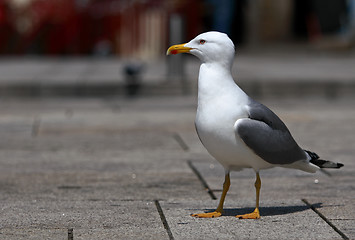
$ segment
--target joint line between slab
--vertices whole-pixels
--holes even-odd
[[[309,207],[320,217],[331,227],[332,227],[334,231],[335,231],[345,240],[349,240],[349,238],[342,232],[332,223],[331,223],[329,219],[328,219],[320,212],[311,204],[305,199],[300,199]]]
[[[173,137],[177,142],[182,149],[187,152],[188,150],[189,152],[189,148],[187,144],[186,143],[178,133],[174,133],[173,136]]]
[[[193,164],[191,160],[188,160],[187,162],[189,166],[198,178],[207,192],[213,200],[217,200],[217,198],[211,189],[208,185],[207,183],[200,173]]]
[[[38,136],[40,128],[41,120],[41,118],[37,116],[37,117],[34,118],[32,126],[31,136],[34,137]]]
[[[163,211],[160,204],[158,200],[154,200],[154,202],[156,206],[158,212],[160,216],[160,217],[165,229],[166,230],[169,237],[169,240],[174,240],[174,238],[167,221]]]
[[[68,240],[73,240],[74,239],[73,228],[68,228]]]

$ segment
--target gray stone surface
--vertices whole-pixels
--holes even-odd
[[[354,195],[353,191],[348,193],[343,195],[345,196],[341,198],[332,197],[334,198],[310,198],[309,200],[312,205],[316,202],[321,202],[322,206],[316,209],[321,213],[328,218],[331,223],[347,236],[354,240],[355,236],[355,208]]]
[[[252,96],[280,97],[285,98],[290,96],[297,97],[308,97],[319,96],[329,98],[351,98],[355,96],[355,71],[353,67],[355,63],[354,52],[332,53],[320,53],[305,51],[296,51],[292,49],[266,48],[253,52],[237,49],[236,59],[233,69],[233,75],[240,85],[246,89]],[[110,96],[125,95],[127,79],[124,73],[124,68],[130,61],[126,59],[114,58],[92,58],[24,57],[2,57],[0,61],[0,93],[2,97],[24,96],[28,97],[59,96]],[[198,72],[200,62],[197,58],[185,56],[184,61],[185,68],[183,80],[170,78],[167,73],[167,58],[175,56],[167,56],[159,59],[154,59],[150,61],[141,62],[143,69],[139,77],[141,85],[140,94],[147,96],[179,94],[196,91]]]
[[[68,240],[68,229],[62,229],[58,228],[50,229],[28,228],[1,228],[0,231],[0,239],[4,239],[29,240],[47,239],[56,240]]]
[[[353,159],[355,146],[353,141],[355,116],[354,101],[327,101],[323,99],[278,101],[270,100],[263,101],[283,118],[293,134],[303,147],[318,152],[322,157],[344,163],[346,167],[324,173],[309,174],[294,170],[278,168],[262,171],[261,210],[262,219],[241,221],[233,216],[253,209],[255,203],[254,174],[251,169],[232,173],[232,185],[226,200],[227,216],[215,219],[197,219],[190,217],[191,213],[214,209],[219,201],[212,199],[187,163],[191,162],[218,198],[223,180],[223,169],[210,157],[197,138],[194,127],[196,97],[163,97],[128,99],[123,98],[103,99],[7,99],[0,102],[0,201],[1,208],[0,221],[0,239],[67,239],[68,228],[73,228],[75,239],[169,239],[169,230],[175,239],[237,238],[242,239],[343,239],[337,232],[301,199],[305,199],[330,222],[349,238],[354,239],[354,190],[353,186],[355,166]],[[161,204],[162,212],[157,211],[156,202]],[[164,227],[164,216],[167,222]]]
[[[73,228],[75,239],[135,239],[139,238],[150,239],[164,239],[167,235],[160,221],[159,215],[153,202],[147,201],[128,201],[112,200],[108,201],[92,200],[80,201],[76,200],[72,201],[58,201],[54,200],[46,201],[38,200],[24,201],[16,201],[4,202],[2,212],[2,216],[7,216],[1,218],[1,227],[6,232],[1,235],[7,235],[11,233],[10,228],[14,232],[18,229],[33,229],[33,233],[28,235],[36,235],[35,229],[48,230],[48,234],[58,235],[56,229],[61,229],[62,236],[65,236],[63,229],[67,232],[69,228]],[[48,239],[53,239],[50,235]]]
[[[201,219],[189,217],[189,214],[207,211],[212,211],[215,209],[217,202],[211,200],[187,202],[163,202],[163,208],[175,239],[285,239],[341,239],[337,233],[325,222],[320,219],[318,215],[311,210],[300,200],[282,200],[276,199],[273,201],[266,201],[261,209],[263,211],[261,219],[257,220],[243,220],[235,218],[235,215],[247,213],[253,211],[254,207],[249,201],[236,201],[228,202],[225,207],[226,211],[225,216],[213,219]]]

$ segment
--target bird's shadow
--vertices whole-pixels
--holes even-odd
[[[294,205],[292,206],[281,206],[265,207],[261,207],[259,208],[261,217],[262,216],[273,216],[290,214],[298,212],[300,212],[311,209],[309,206],[305,205]],[[223,216],[232,216],[241,215],[253,212],[255,208],[225,208],[224,211]],[[322,203],[316,203],[311,205],[313,206],[311,207],[318,208],[322,208]],[[203,211],[208,212],[212,212],[216,210],[214,209],[206,209]]]

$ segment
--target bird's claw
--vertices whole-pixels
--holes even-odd
[[[240,219],[258,219],[260,218],[260,214],[258,209],[257,208],[251,213],[240,215],[235,216]]]
[[[203,213],[195,214],[191,214],[192,217],[201,218],[214,218],[219,217],[223,214],[221,212],[213,211],[215,212]]]

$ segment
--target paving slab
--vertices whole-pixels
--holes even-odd
[[[163,239],[167,237],[167,233],[161,223],[160,217],[157,211],[154,202],[136,201],[56,201],[33,201],[29,202],[23,201],[19,201],[5,202],[2,207],[1,228],[14,230],[19,229],[67,229],[67,232],[61,231],[67,236],[68,229],[72,228],[76,239],[103,239],[107,238],[116,239],[131,239],[144,237],[146,239]],[[8,235],[11,232],[7,231]]]
[[[337,198],[313,198],[307,199],[311,205],[317,202],[322,202],[322,208],[315,207],[322,215],[346,236],[351,239],[355,239],[355,203],[353,198],[354,194],[353,192],[348,192],[347,197]]]
[[[61,240],[68,240],[68,229],[62,229],[58,228],[50,229],[28,228],[1,228],[0,231],[0,239],[3,240],[9,239],[24,240],[35,240],[42,239]]]
[[[79,199],[103,199],[107,198],[130,199],[156,199],[177,197],[192,191],[195,187],[199,186],[198,180],[193,176],[184,159],[186,155],[170,134],[160,134],[145,133],[144,135],[135,133],[129,134],[120,134],[120,137],[96,135],[96,136],[82,134],[78,136],[71,135],[43,136],[28,140],[12,140],[8,143],[2,144],[10,146],[0,152],[2,161],[1,176],[1,184],[8,194],[22,195],[37,193],[42,197],[46,196],[50,198],[57,197],[64,199],[72,198]],[[12,145],[20,143],[21,147]],[[137,144],[142,147],[137,150]],[[68,193],[64,192],[69,189]]]
[[[246,201],[230,202],[226,205],[226,216],[210,219],[191,218],[190,214],[198,212],[213,211],[217,205],[217,201],[210,200],[204,201],[161,202],[161,204],[168,223],[172,233],[175,239],[280,239],[284,238],[291,239],[342,239],[328,224],[319,218],[319,216],[310,209],[300,200],[278,200],[265,202],[264,207],[261,208],[261,219],[257,220],[243,220],[235,218],[235,215],[246,213],[253,211],[253,205]]]
[[[0,200],[1,204],[0,239],[34,239],[38,238],[58,239],[67,238],[67,230],[72,226],[74,230],[74,239],[169,239],[168,231],[164,227],[161,214],[165,216],[175,239],[202,239],[202,230],[222,239],[237,238],[246,236],[282,239],[289,234],[293,239],[299,233],[299,239],[342,239],[339,235],[301,199],[305,199],[317,209],[348,237],[353,239],[352,220],[345,209],[353,208],[354,191],[353,187],[355,167],[354,160],[353,123],[355,119],[354,102],[343,101],[327,102],[320,100],[308,101],[298,100],[281,102],[272,100],[263,101],[282,117],[298,141],[326,158],[342,162],[347,166],[339,170],[329,171],[330,175],[321,173],[313,175],[293,170],[276,168],[262,172],[261,206],[263,218],[259,221],[242,222],[232,216],[240,212],[252,210],[255,202],[254,171],[246,170],[232,174],[232,185],[225,203],[230,216],[213,220],[190,219],[189,213],[214,209],[219,201],[212,200],[189,165],[188,160],[195,166],[218,198],[224,178],[223,170],[202,146],[195,132],[194,121],[196,106],[196,96],[181,97],[78,99],[7,99],[0,102]],[[277,230],[282,233],[281,238],[270,234]],[[156,202],[161,204],[162,214],[157,209]],[[286,232],[294,228],[303,232]],[[316,235],[323,228],[323,236]],[[237,225],[227,228],[232,223]]]

